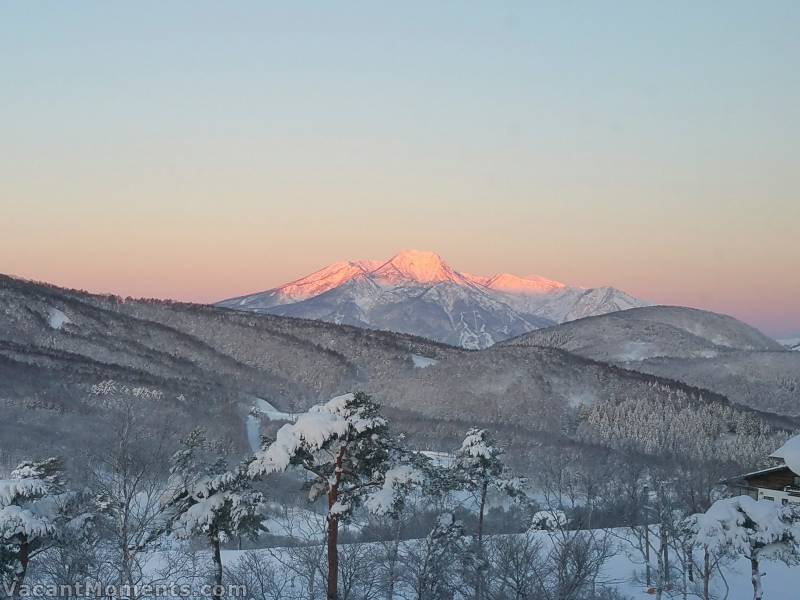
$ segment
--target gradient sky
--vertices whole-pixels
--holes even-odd
[[[95,291],[207,301],[270,287],[344,258],[386,258],[403,248],[435,249],[457,268],[474,273],[536,273],[580,286],[612,285],[653,301],[701,307],[732,314],[775,335],[800,332],[800,2],[745,2],[404,2],[400,3],[136,2],[19,2],[0,3],[0,271]]]

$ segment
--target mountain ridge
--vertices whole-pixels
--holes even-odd
[[[332,324],[319,321],[247,313],[204,305],[93,294],[0,276],[0,301],[4,317],[0,322],[0,403],[4,411],[0,433],[15,441],[15,447],[3,449],[24,455],[43,449],[68,453],[91,446],[109,411],[128,398],[146,404],[158,418],[191,427],[206,421],[244,450],[248,444],[244,422],[253,397],[263,398],[286,412],[299,412],[326,398],[356,388],[372,394],[414,435],[440,444],[443,436],[463,435],[461,423],[519,428],[527,444],[569,439],[562,432],[573,427],[582,407],[591,408],[629,397],[648,402],[654,409],[667,403],[689,404],[699,411],[708,404],[729,405],[725,396],[672,379],[628,370],[553,348],[495,346],[479,353],[407,335]],[[53,308],[70,320],[57,326],[49,319]],[[763,415],[767,419],[783,422],[783,417]]]
[[[339,261],[303,277],[267,290],[219,301],[217,306],[239,310],[314,319],[419,335],[449,344],[478,349],[532,330],[581,317],[610,312],[650,304],[612,287],[580,288],[535,275],[523,277],[507,273],[484,276],[461,272],[453,268],[433,251],[405,250],[384,261]]]

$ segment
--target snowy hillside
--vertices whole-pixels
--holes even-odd
[[[581,289],[534,275],[521,277],[506,273],[490,276],[481,276],[458,272],[433,252],[410,250],[398,254],[387,261],[348,261],[335,263],[308,276],[267,291],[222,301],[218,305],[227,308],[306,318],[420,335],[439,341],[472,349],[485,348],[497,342],[546,326],[579,318],[642,306],[647,304],[614,288]]]
[[[621,370],[556,349],[496,346],[477,353],[402,334],[196,305],[95,296],[0,276],[0,299],[6,315],[0,322],[0,398],[6,411],[0,425],[0,433],[15,444],[4,452],[59,446],[73,448],[91,445],[104,411],[96,409],[105,396],[93,390],[115,387],[119,396],[148,389],[159,406],[154,417],[175,413],[174,422],[190,426],[211,419],[244,449],[258,442],[250,412],[254,397],[267,401],[278,412],[303,410],[318,399],[355,387],[375,395],[400,418],[403,428],[422,442],[435,441],[460,429],[464,419],[524,430],[524,444],[539,443],[540,436],[559,429],[574,409],[632,397],[660,406],[686,393],[682,386]],[[70,320],[55,330],[50,322],[54,308]],[[260,406],[263,424],[269,425],[271,409]],[[13,433],[23,422],[31,433],[26,437]]]
[[[708,358],[732,351],[782,351],[783,347],[759,331],[729,316],[691,308],[664,306],[649,306],[581,319],[529,333],[507,342],[506,344],[557,347],[595,360],[612,361],[636,361],[659,357]]]
[[[800,354],[791,352],[759,331],[731,317],[701,310],[678,307],[651,306],[583,319],[535,331],[508,341],[503,345],[558,348],[591,359],[618,364],[628,369],[660,376],[708,389],[723,395],[736,403],[783,414],[800,415]]]

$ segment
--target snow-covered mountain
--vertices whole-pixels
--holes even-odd
[[[787,338],[783,338],[776,341],[789,350],[800,351],[800,335]]]
[[[612,287],[589,289],[570,287],[562,283],[534,275],[521,277],[506,273],[485,277],[456,271],[434,252],[406,250],[385,261],[344,261],[335,263],[305,277],[266,291],[222,301],[217,305],[233,309],[305,318],[419,335],[449,344],[478,349],[551,324],[647,305],[642,301]]]

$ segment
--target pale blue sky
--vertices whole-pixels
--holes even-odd
[[[439,2],[370,3],[166,2],[17,2],[0,3],[0,271],[91,289],[208,300],[275,285],[341,258],[386,257],[406,247],[433,249],[465,271],[535,273],[581,285],[612,284],[652,300],[705,307],[731,313],[776,334],[800,330],[800,220],[798,147],[800,138],[800,2]]]

